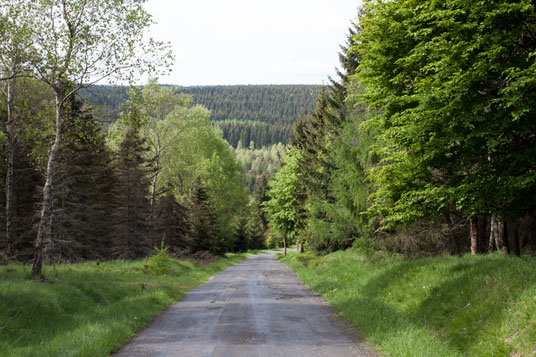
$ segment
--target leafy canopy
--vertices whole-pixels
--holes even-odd
[[[498,213],[507,218],[515,218],[534,205],[536,188],[535,122],[536,94],[536,66],[534,52],[536,48],[534,3],[528,0],[467,2],[462,0],[438,1],[401,0],[395,1],[370,0],[365,3],[365,10],[360,22],[362,29],[353,48],[362,58],[355,80],[364,83],[367,90],[364,99],[382,112],[366,123],[381,133],[377,138],[376,151],[382,157],[382,164],[373,170],[371,176],[378,189],[373,196],[373,211],[384,215],[388,223],[412,222],[418,219],[436,215],[448,209],[460,209],[470,215]]]

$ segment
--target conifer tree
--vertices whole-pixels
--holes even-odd
[[[261,220],[262,225],[262,229],[265,231],[267,229],[268,221],[266,214],[262,208],[264,203],[270,199],[268,195],[268,190],[269,186],[268,179],[265,173],[262,173],[260,177],[256,181],[253,195],[254,203],[258,209],[257,208],[256,212],[259,216]]]
[[[249,249],[261,249],[265,248],[266,244],[266,239],[267,225],[262,221],[263,214],[266,220],[266,215],[263,209],[253,202],[250,208],[250,215],[247,224],[247,235],[249,238]]]
[[[333,192],[333,183],[334,173],[339,169],[337,165],[338,159],[333,149],[342,131],[348,116],[347,104],[349,76],[354,73],[359,62],[357,55],[348,51],[353,43],[357,27],[350,29],[346,46],[340,46],[342,50],[339,57],[342,69],[337,71],[339,77],[339,81],[330,78],[330,85],[320,92],[317,98],[315,110],[309,115],[300,117],[295,124],[292,143],[300,152],[299,158],[297,162],[301,175],[300,185],[305,195],[298,200],[302,212],[298,218],[304,226],[308,226],[306,237],[310,248],[319,251],[328,251],[347,247],[351,242],[350,232],[346,232],[341,236],[336,236],[331,228],[334,219],[331,214],[338,204],[339,199]]]
[[[116,161],[116,184],[114,190],[115,207],[113,219],[114,223],[112,237],[112,253],[114,257],[126,259],[142,257],[150,252],[153,240],[151,236],[150,206],[149,197],[149,171],[143,153],[147,148],[144,141],[139,136],[139,115],[136,107],[132,106],[129,113],[130,125],[120,146]]]
[[[248,221],[246,217],[240,217],[236,224],[234,235],[234,252],[245,252],[249,249],[250,245],[250,238],[248,234]]]
[[[189,209],[191,228],[191,248],[192,252],[208,251],[217,254],[223,253],[227,248],[224,241],[220,237],[218,224],[214,206],[210,201],[206,190],[202,185],[199,177],[195,183],[191,193]]]
[[[154,214],[154,225],[155,233],[153,245],[159,247],[162,241],[164,246],[171,249],[171,251],[183,251],[188,249],[190,245],[190,240],[189,236],[190,230],[190,223],[188,220],[188,213],[185,207],[178,202],[174,196],[170,183],[163,195],[157,202]]]
[[[64,139],[58,152],[55,179],[57,189],[53,192],[52,227],[50,240],[51,246],[45,248],[45,257],[54,261],[62,260],[73,261],[84,259],[104,259],[108,257],[110,248],[109,244],[111,228],[110,219],[112,212],[112,198],[110,194],[113,188],[113,170],[111,164],[111,156],[105,145],[104,138],[98,125],[88,110],[84,108],[81,101],[73,98],[69,104],[64,123]]]

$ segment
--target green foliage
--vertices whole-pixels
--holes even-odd
[[[140,120],[140,134],[149,145],[146,158],[151,160],[153,167],[153,190],[155,198],[167,190],[173,193],[178,203],[185,204],[199,178],[215,209],[221,236],[228,246],[232,248],[233,221],[247,205],[248,200],[243,169],[235,157],[233,150],[222,138],[220,133],[214,129],[209,120],[210,113],[204,108],[191,105],[191,100],[183,95],[177,94],[168,87],[159,87],[154,82],[140,90],[136,89],[131,92],[129,104],[139,110]],[[109,145],[113,148],[129,127],[129,122],[121,118],[109,129]]]
[[[162,240],[160,248],[156,247],[154,248],[154,252],[152,256],[145,259],[144,264],[144,272],[148,274],[159,275],[172,275],[179,276],[186,273],[194,268],[194,264],[189,262],[185,262],[180,260],[174,259],[169,256],[168,249],[164,244]]]
[[[533,272],[536,267],[534,259],[528,257],[523,259],[507,257],[497,254],[475,257],[469,256],[457,257],[449,256],[406,260],[395,256],[374,256],[368,259],[349,250],[318,257],[306,254],[292,255],[281,259],[297,273],[300,280],[322,295],[337,311],[345,319],[352,322],[369,343],[386,356],[445,356],[530,355],[536,348],[536,326],[533,317],[536,312],[536,279]]]
[[[152,23],[151,15],[144,10],[144,0],[109,1],[91,0],[72,0],[68,2],[41,0],[30,3],[24,2],[28,11],[27,16],[19,18],[19,27],[26,22],[30,23],[32,46],[32,67],[36,76],[44,81],[55,90],[66,91],[65,85],[69,82],[75,85],[74,91],[90,83],[106,78],[131,82],[137,75],[148,73],[153,74],[166,73],[173,60],[173,56],[168,45],[146,37],[148,28]]]
[[[241,217],[236,223],[235,227],[234,238],[234,252],[246,252],[249,248],[251,246],[250,241],[250,237],[248,233],[248,222],[247,217]]]
[[[285,155],[286,148],[281,142],[274,145],[257,149],[252,149],[243,147],[240,145],[235,149],[236,159],[240,162],[246,173],[246,177],[247,185],[250,191],[253,192],[258,180],[264,175],[268,177],[272,177],[279,167],[281,158]]]
[[[267,223],[263,222],[263,217],[265,214],[262,208],[257,205],[256,203],[250,204],[250,210],[246,229],[246,233],[249,238],[249,249],[262,249],[266,248]]]
[[[193,100],[194,105],[200,105],[210,110],[210,118],[222,132],[224,137],[233,147],[237,147],[240,140],[244,146],[249,146],[250,142],[254,141],[256,149],[280,143],[286,144],[292,135],[292,125],[298,115],[308,113],[313,109],[315,97],[321,86],[307,85],[250,85],[246,86],[213,86],[191,87],[165,86],[177,94],[184,94],[190,96]],[[115,86],[96,86],[83,93],[90,102],[108,113],[117,113],[120,107],[128,98],[127,94],[128,88]]]
[[[329,252],[350,247],[356,237],[371,234],[369,219],[362,214],[368,207],[365,202],[370,192],[369,184],[365,182],[365,173],[372,163],[369,156],[371,138],[367,130],[363,130],[360,125],[367,117],[365,106],[356,106],[354,101],[347,98],[359,93],[357,86],[352,86],[349,82],[349,76],[354,73],[359,62],[358,56],[348,50],[355,41],[353,37],[359,29],[352,26],[347,42],[339,56],[342,69],[338,71],[339,81],[331,80],[330,85],[320,92],[316,101],[316,107],[310,115],[298,118],[294,131],[293,143],[300,152],[298,162],[301,189],[305,194],[298,203],[302,212],[299,219],[306,228],[302,232],[300,238],[307,248],[317,252]]]
[[[310,218],[311,229],[315,232],[313,246],[319,251],[331,251],[337,248],[347,247],[354,240],[359,241],[373,237],[374,221],[367,213],[369,206],[368,198],[372,191],[372,187],[367,180],[367,171],[375,164],[375,158],[371,149],[374,137],[370,130],[363,128],[361,124],[369,118],[370,114],[366,107],[356,106],[353,110],[349,111],[340,128],[340,133],[333,141],[329,148],[329,152],[334,166],[330,176],[329,194],[333,198],[331,202],[318,200],[311,202],[311,208],[312,214]],[[324,217],[322,220],[314,217]],[[355,104],[352,100],[349,104]]]
[[[120,145],[115,164],[116,183],[113,192],[115,205],[113,214],[112,251],[112,256],[124,259],[144,257],[150,251],[153,240],[151,223],[149,199],[149,168],[144,153],[148,150],[144,139],[140,135],[140,117],[136,107],[132,107],[125,118],[130,124]]]
[[[57,203],[53,208],[51,218],[54,229],[51,233],[52,244],[47,250],[47,259],[51,261],[74,261],[92,259],[105,259],[109,256],[111,227],[114,222],[109,218],[113,216],[113,199],[114,177],[111,154],[106,148],[104,136],[92,115],[79,99],[70,99],[63,127],[63,138],[56,161],[56,170],[54,174],[56,188],[53,193],[54,198]]]
[[[159,238],[166,247],[175,251],[183,251],[188,250],[191,242],[189,237],[190,229],[189,214],[188,216],[187,208],[178,202],[171,189],[170,184],[164,195],[157,200],[153,216],[153,227],[155,231],[153,244],[158,242]]]
[[[379,190],[373,195],[373,212],[382,214],[388,223],[411,223],[421,218],[434,217],[453,208],[464,211],[468,216],[497,213],[507,220],[518,218],[535,207],[536,173],[534,103],[535,74],[534,53],[536,42],[533,35],[535,14],[533,2],[528,0],[506,2],[422,1],[374,1],[366,2],[366,10],[360,22],[362,28],[353,51],[358,52],[362,59],[356,80],[362,81],[366,89],[365,100],[381,110],[366,125],[376,128],[378,133],[376,152],[382,157],[382,165],[374,169],[371,176]]]
[[[108,356],[126,343],[155,317],[189,291],[204,282],[211,276],[244,259],[248,254],[231,254],[209,265],[173,260],[159,250],[156,255],[148,259],[149,274],[143,260],[97,262],[43,267],[44,273],[54,284],[44,284],[31,280],[28,267],[18,263],[11,266],[0,266],[0,356]]]
[[[201,180],[199,178],[192,189],[192,193],[189,202],[189,211],[191,228],[190,232],[191,242],[191,250],[194,252],[208,251],[214,254],[221,254],[227,251],[231,250],[221,233],[217,218],[216,212],[214,206],[210,200],[205,189],[202,185]]]
[[[299,193],[300,174],[298,164],[298,160],[300,153],[295,147],[289,147],[287,154],[282,160],[282,166],[270,182],[270,188],[268,192],[269,200],[265,202],[264,206],[268,217],[269,223],[275,233],[292,241],[302,228],[299,221],[300,213],[300,208],[298,199]]]

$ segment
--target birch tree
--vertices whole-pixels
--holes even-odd
[[[52,197],[54,161],[60,145],[66,100],[77,93],[81,88],[89,86],[107,77],[111,81],[131,81],[138,75],[145,72],[158,72],[160,68],[168,68],[173,58],[168,46],[152,39],[145,39],[145,32],[152,22],[151,17],[143,8],[144,0],[37,0],[32,10],[35,23],[32,29],[32,39],[37,58],[32,66],[37,77],[48,85],[54,93],[55,107],[55,139],[49,153],[37,236],[35,246],[32,274],[41,275],[43,248],[50,231],[49,215],[52,203]]]

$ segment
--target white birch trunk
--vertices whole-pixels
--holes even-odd
[[[56,155],[59,149],[61,139],[62,129],[63,111],[64,113],[63,103],[65,96],[63,91],[56,91],[55,96],[56,118],[56,134],[54,143],[48,158],[46,173],[46,180],[43,189],[43,198],[37,236],[34,249],[34,257],[32,269],[32,274],[35,275],[42,276],[43,251],[43,247],[46,236],[50,231],[50,222],[49,217],[52,204],[52,198],[53,176],[54,164]]]

